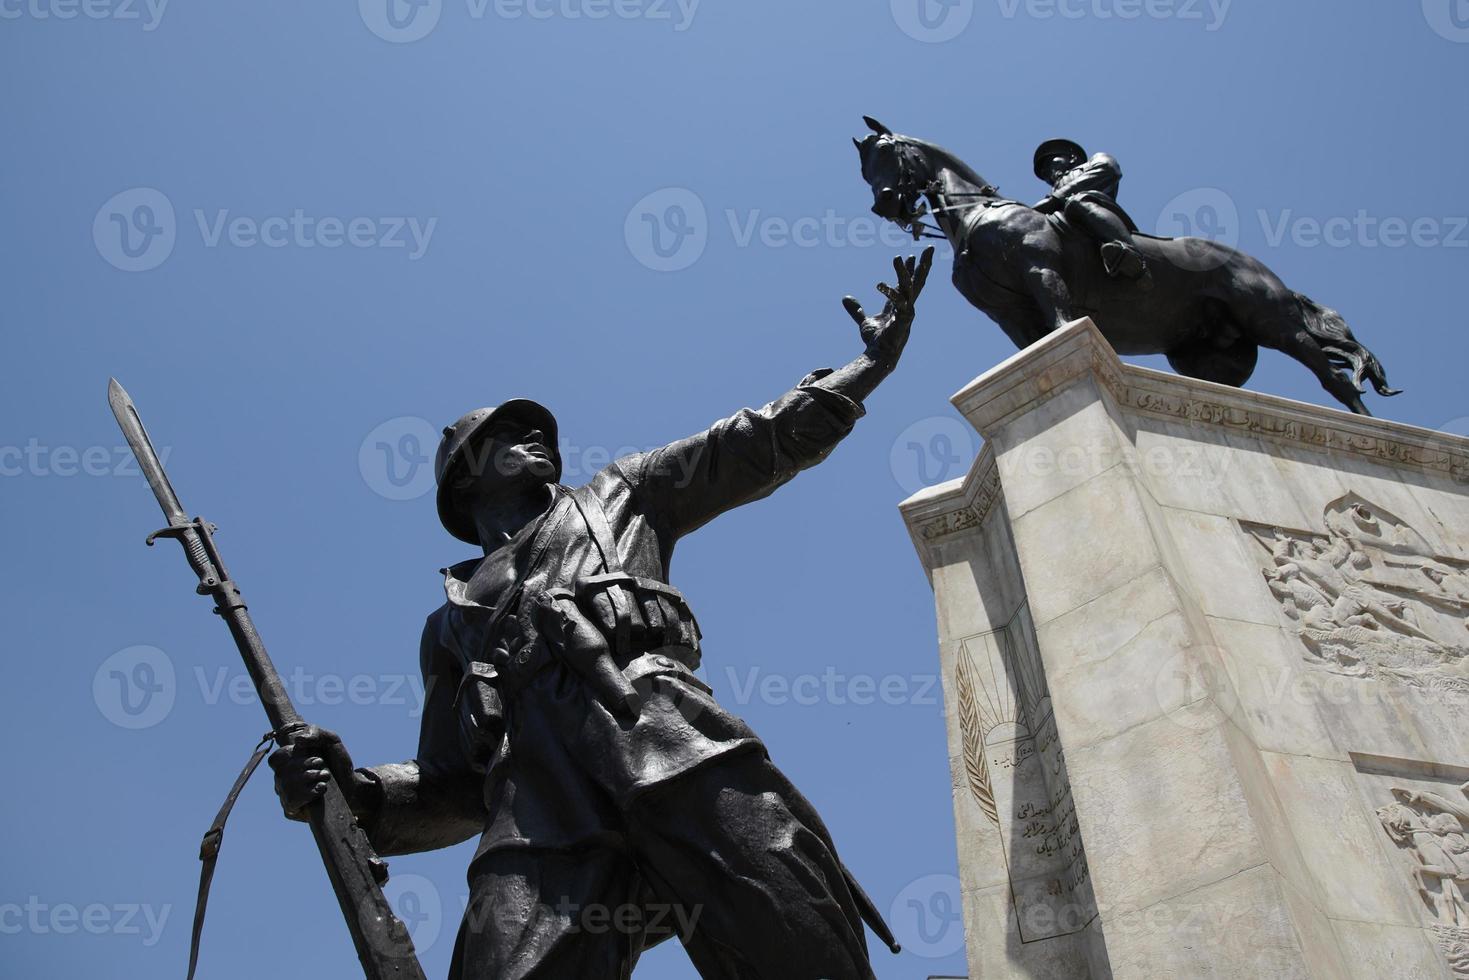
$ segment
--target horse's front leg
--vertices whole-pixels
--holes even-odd
[[[1025,273],[1025,284],[1038,309],[1045,333],[1055,332],[1077,318],[1073,314],[1071,293],[1065,279],[1052,263],[1044,259],[1037,259],[1028,266]]]

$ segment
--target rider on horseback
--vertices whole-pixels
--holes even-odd
[[[1109,276],[1136,280],[1147,273],[1146,261],[1131,240],[1137,226],[1116,201],[1123,172],[1115,158],[1102,152],[1089,157],[1081,145],[1066,139],[1052,139],[1041,144],[1034,154],[1034,171],[1040,179],[1052,185],[1052,193],[1035,206],[1035,210],[1048,214],[1062,212],[1069,221],[1100,243],[1104,268]]]

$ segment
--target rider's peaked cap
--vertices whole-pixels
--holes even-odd
[[[559,482],[562,472],[562,461],[558,444],[558,425],[554,416],[544,405],[529,399],[512,399],[498,406],[475,409],[445,428],[436,454],[434,470],[437,487],[437,508],[442,525],[456,538],[471,544],[479,544],[474,525],[456,507],[452,498],[452,484],[470,457],[476,439],[498,421],[509,418],[526,423],[543,434],[554,465],[553,480]],[[475,463],[481,466],[492,464],[490,459],[477,459]]]
[[[1049,182],[1049,177],[1045,171],[1045,166],[1054,156],[1067,155],[1084,162],[1088,159],[1088,155],[1082,146],[1071,140],[1062,138],[1045,140],[1036,150],[1033,160],[1033,168],[1036,175],[1039,179]]]

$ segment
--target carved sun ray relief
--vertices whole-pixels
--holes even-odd
[[[965,783],[982,813],[999,830],[1020,937],[1026,942],[1077,932],[1096,915],[1096,905],[1069,778],[1027,606],[1023,605],[1009,623],[997,630],[960,640],[954,669]]]
[[[1328,503],[1323,515],[1325,534],[1243,523],[1243,527],[1269,557],[1262,570],[1270,591],[1305,647],[1305,660],[1340,675],[1391,680],[1417,689],[1457,698],[1469,696],[1469,563],[1436,555],[1422,534],[1396,516],[1353,492]]]

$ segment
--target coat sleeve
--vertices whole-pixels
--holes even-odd
[[[421,643],[420,660],[425,696],[418,751],[414,760],[361,770],[379,787],[377,805],[363,822],[373,847],[382,855],[413,853],[450,846],[471,838],[482,831],[487,818],[483,800],[483,776],[471,769],[459,736],[454,701],[462,671],[440,633],[448,628],[444,617],[437,613],[428,619]]]
[[[713,424],[709,429],[654,451],[619,460],[617,465],[646,508],[675,538],[691,532],[725,511],[764,497],[802,471],[822,461],[865,412],[859,403],[814,383],[832,372],[825,368],[806,377],[797,387],[759,410],[744,409]]]
[[[1115,196],[1120,186],[1122,171],[1120,165],[1116,159],[1105,153],[1097,153],[1085,164],[1072,173],[1058,191],[1063,196],[1070,196],[1090,191],[1103,193],[1109,196]]]

